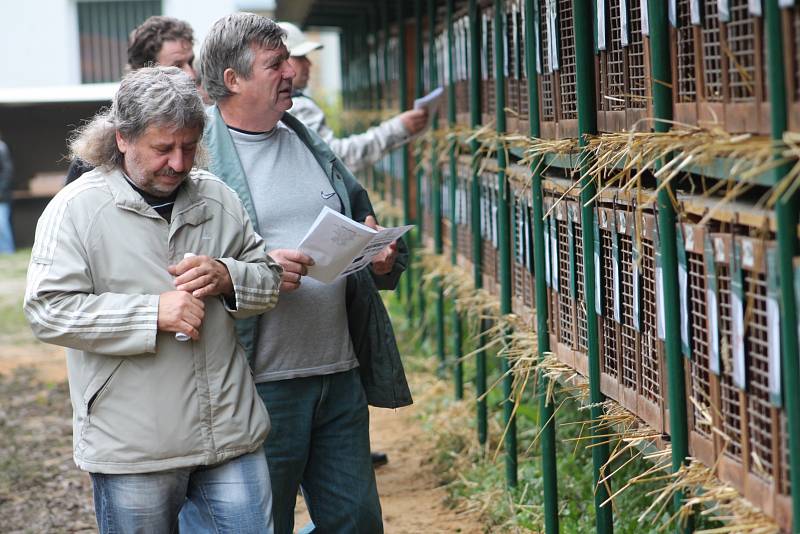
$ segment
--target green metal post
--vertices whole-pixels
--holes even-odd
[[[584,0],[573,0],[573,19],[575,23],[575,42],[577,58],[578,131],[582,148],[586,145],[586,135],[592,135],[597,133],[594,69],[594,44],[592,23],[594,19],[591,3]],[[581,185],[583,258],[584,264],[584,285],[586,298],[590,303],[595,293],[594,243],[592,231],[595,223],[594,206],[590,201],[595,195],[595,187],[587,176]],[[613,530],[612,508],[610,504],[602,505],[610,497],[606,486],[599,483],[602,467],[607,463],[609,456],[609,449],[604,437],[596,436],[596,430],[592,430],[592,454],[595,491],[596,529],[599,534],[610,534]],[[600,404],[605,399],[600,390],[599,345],[597,314],[589,312],[587,316],[588,350],[591,415],[592,420],[599,420],[602,415]],[[587,158],[582,158],[583,164],[581,171],[582,176],[586,176]]]
[[[441,203],[442,205],[441,185],[442,181],[441,168],[438,161],[438,146],[437,141],[434,137],[431,144],[431,164],[432,213],[434,248],[435,254],[439,255],[443,254],[442,217]],[[428,34],[429,38],[428,59],[428,67],[429,85],[431,89],[436,88],[439,84],[437,69],[437,58],[435,42],[436,34],[436,0],[428,0]],[[440,363],[439,372],[443,374],[445,364],[444,297],[441,280],[437,277],[433,283],[436,293],[436,339],[437,353]],[[439,125],[438,116],[434,116],[432,123],[433,131],[437,130]]]
[[[498,182],[499,198],[497,216],[499,239],[499,267],[501,283],[500,292],[500,311],[503,315],[511,313],[511,290],[510,213],[510,194],[506,174],[506,153],[502,142],[497,143]],[[504,0],[494,0],[494,28],[496,115],[497,133],[503,133],[506,129],[505,98],[505,78],[504,63],[505,19]],[[509,487],[515,487],[517,483],[517,442],[516,421],[512,396],[513,377],[510,372],[510,362],[508,358],[502,358],[501,369],[505,376],[503,382],[504,400],[503,404],[506,429],[505,436],[506,480]]]
[[[423,97],[424,87],[424,75],[423,24],[422,0],[415,0],[416,44],[416,75],[415,98]],[[415,248],[423,248],[424,222],[422,199],[422,184],[424,173],[422,166],[422,155],[417,153],[416,162],[416,196],[417,230],[415,244]],[[417,283],[417,294],[420,325],[423,341],[426,333],[425,314],[425,296],[421,281],[423,275],[420,271]]]
[[[789,457],[796,467],[800,454],[800,370],[797,331],[798,317],[794,289],[793,257],[798,251],[796,228],[798,223],[798,205],[796,195],[792,197],[779,199],[775,208],[776,212],[780,292],[783,393],[789,433]],[[784,55],[781,26],[781,16],[777,0],[765,0],[765,18],[768,59],[769,91],[771,102],[771,134],[774,140],[781,139],[787,125],[786,120],[788,112],[786,103],[788,99],[785,80]],[[800,533],[800,469],[792,468],[790,472],[792,513],[793,521],[792,532]],[[777,177],[784,177],[789,166],[776,169]]]
[[[681,350],[680,325],[680,309],[678,283],[678,267],[676,241],[676,216],[671,200],[671,191],[664,187],[659,191],[657,201],[657,213],[660,241],[665,319],[665,346],[667,373],[669,416],[673,471],[678,471],[688,458],[688,434],[684,366]],[[668,121],[672,119],[672,102],[669,27],[666,3],[658,0],[649,0],[652,86],[654,117]],[[680,532],[693,532],[693,522],[690,518],[685,524],[677,526]],[[657,121],[654,128],[658,132],[667,132],[670,126],[668,122]],[[673,506],[677,509],[682,504],[683,496],[679,492],[675,496]]]
[[[453,20],[453,8],[454,0],[447,0],[446,9],[447,41],[448,100],[448,122],[451,129],[456,123],[456,101],[454,76],[455,74],[453,56],[455,46]],[[456,191],[458,183],[456,172],[456,153],[455,144],[451,145],[449,153],[449,191],[450,219],[451,263],[456,266],[458,253],[458,234],[456,220]],[[461,360],[463,356],[462,335],[462,321],[454,302],[452,313],[454,352],[455,361],[453,366],[455,398],[460,401],[463,397],[463,365]]]
[[[555,411],[554,403],[547,400],[548,380],[541,373],[537,381],[537,387],[539,418],[541,426],[540,437],[542,456],[542,475],[543,479],[545,532],[549,534],[557,534],[559,530]],[[542,192],[542,178],[537,160],[531,163],[532,175],[531,187],[533,220],[533,253],[535,290],[538,358],[543,358],[545,353],[550,351],[550,341],[548,327],[548,297],[545,277],[546,261],[544,239],[546,239],[543,221],[544,216]],[[541,134],[540,127],[538,77],[536,66],[536,56],[538,49],[536,39],[534,10],[538,8],[538,0],[525,0],[525,54],[528,85],[529,134],[537,139]]]
[[[380,86],[381,90],[379,96],[379,108],[382,109],[386,106],[388,98],[390,81],[389,74],[389,8],[388,1],[385,0],[379,4],[381,16],[381,32],[383,47],[383,57],[377,59],[383,63],[383,80]],[[392,159],[388,153],[383,159],[382,172],[380,173],[382,185],[381,191],[381,197],[384,201],[388,197],[393,203],[394,197],[393,179],[393,170],[391,165]],[[388,189],[387,184],[391,186]]]
[[[406,17],[404,1],[398,1],[397,6],[398,34],[399,87],[398,92],[400,109],[405,109],[408,103],[408,71],[405,59],[407,46],[405,22]],[[409,165],[409,149],[407,144],[401,147],[401,170],[404,225],[415,224],[411,214],[411,196],[410,185],[411,175]],[[405,295],[409,324],[413,324],[413,305],[414,281],[410,266],[405,277]],[[413,244],[409,235],[409,245]]]
[[[481,39],[477,0],[469,0],[468,6],[469,14],[470,42],[470,124],[472,128],[477,128],[481,121],[480,98],[480,67]],[[480,178],[477,171],[477,166],[473,165],[472,169],[471,192],[471,225],[473,237],[473,273],[475,289],[479,289],[483,286],[481,265],[482,261],[482,242],[480,232],[481,217],[480,208]],[[476,395],[478,399],[477,404],[477,430],[479,442],[484,446],[487,442],[487,405],[484,395],[487,389],[487,377],[486,354],[484,350],[480,350],[476,355]],[[476,154],[479,148],[477,140],[473,140],[470,145],[471,153]],[[486,346],[487,341],[486,336],[482,334],[478,342],[480,347]],[[481,321],[480,328],[481,332],[485,332],[487,328],[486,321]]]

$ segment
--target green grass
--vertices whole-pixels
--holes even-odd
[[[513,489],[506,488],[504,454],[497,446],[503,427],[501,403],[503,399],[498,387],[487,395],[490,417],[489,444],[485,450],[477,444],[475,401],[454,401],[449,370],[444,381],[434,378],[439,366],[435,353],[435,331],[433,295],[427,295],[425,328],[409,323],[404,305],[395,294],[387,300],[412,384],[421,411],[420,422],[436,443],[436,452],[431,460],[438,477],[447,488],[451,505],[482,509],[487,531],[496,532],[542,531],[544,527],[541,453],[535,440],[539,432],[537,402],[529,391],[518,412],[519,485]],[[575,440],[581,434],[582,422],[589,418],[588,411],[581,409],[580,404],[561,393],[557,397],[557,452],[558,494],[560,532],[581,534],[595,531],[592,455],[585,440]],[[643,522],[638,521],[664,483],[639,483],[622,493],[614,502],[614,533],[639,534],[659,531],[667,519],[649,517]],[[615,492],[636,475],[650,468],[652,463],[637,457],[613,476],[610,491]],[[475,375],[474,361],[465,361],[465,399],[475,399],[472,381]],[[489,385],[499,377],[498,357],[489,356]],[[465,353],[475,348],[472,340],[466,340]],[[446,334],[447,350],[451,350],[452,340]],[[623,458],[613,470],[629,459]]]
[[[30,249],[21,249],[12,254],[0,254],[0,272],[3,280],[17,279],[24,280],[26,273],[30,256]]]

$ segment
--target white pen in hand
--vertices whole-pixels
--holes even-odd
[[[190,336],[182,332],[178,332],[174,334],[177,341],[184,342],[191,340]],[[194,253],[185,253],[183,257],[183,259],[184,259],[196,256]]]

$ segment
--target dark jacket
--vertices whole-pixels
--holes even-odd
[[[0,139],[0,202],[9,202],[11,199],[11,193],[14,169],[8,146]]]
[[[363,387],[369,404],[378,407],[395,408],[411,404],[412,400],[390,319],[377,290],[395,288],[408,263],[408,250],[401,240],[398,256],[392,271],[385,275],[376,275],[368,268],[348,276],[346,293],[349,331],[359,365]],[[367,215],[374,214],[368,195],[352,174],[317,135],[309,130],[298,120],[287,113],[282,118],[283,123],[294,131],[309,149],[328,177],[343,206],[343,214],[357,221],[364,221]],[[254,224],[258,228],[257,218],[248,184],[229,132],[216,106],[212,106],[209,110],[204,138],[211,158],[210,170],[238,193]],[[256,344],[257,318],[236,324],[240,340],[252,360]]]

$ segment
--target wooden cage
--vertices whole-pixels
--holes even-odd
[[[473,261],[473,239],[471,190],[472,192],[472,161],[470,156],[460,156],[457,162],[457,179],[456,202],[454,219],[457,226],[457,256],[459,264],[463,266],[471,266]]]
[[[764,29],[760,3],[746,0],[673,0],[675,16],[672,22],[672,64],[675,88],[673,92],[675,119],[680,122],[705,126],[718,125],[733,133],[770,133],[769,102],[767,91],[766,52],[763,36]]]
[[[540,131],[543,138],[565,138],[577,136],[577,69],[572,0],[539,0],[535,24],[539,48],[536,60],[539,84]]]
[[[695,199],[691,220],[680,225],[678,251],[682,274],[681,333],[687,378],[688,414],[691,454],[710,467],[718,466],[718,475],[787,530],[791,525],[787,440],[781,390],[780,319],[777,274],[777,246],[772,215],[758,211],[747,205],[728,206],[703,226],[693,222],[709,207]]]
[[[508,168],[507,173],[511,195],[510,218],[510,242],[512,246],[512,311],[532,325],[535,293],[533,266],[532,201],[530,187],[528,183],[529,170],[522,167],[513,166]]]
[[[658,335],[658,290],[656,260],[658,241],[655,214],[649,209],[638,210],[634,202],[613,196],[600,202],[596,213],[597,229],[595,235],[598,271],[597,281],[601,290],[598,301],[591,304],[596,313],[599,309],[601,391],[635,414],[656,431],[663,432],[668,426],[665,386],[665,373],[663,344]]]
[[[499,241],[499,231],[497,221],[497,215],[499,198],[496,168],[496,164],[490,165],[480,174],[480,202],[482,247],[481,262],[481,269],[484,288],[495,295],[499,294],[499,257],[498,253]]]
[[[597,12],[597,47],[599,51],[596,60],[596,88],[598,116],[598,130],[602,132],[615,132],[634,129],[641,130],[650,126],[641,124],[644,119],[652,114],[649,50],[649,42],[645,35],[648,29],[644,27],[646,3],[639,0],[607,0],[597,4],[604,9]]]
[[[470,91],[469,86],[470,74],[469,70],[470,60],[470,28],[468,14],[459,14],[454,22],[454,48],[453,53],[455,94],[456,102],[456,123],[465,126],[470,126]]]
[[[495,69],[496,54],[494,42],[494,14],[491,2],[481,2],[480,14],[481,34],[481,104],[481,112],[482,124],[488,124],[496,119],[496,102]]]

